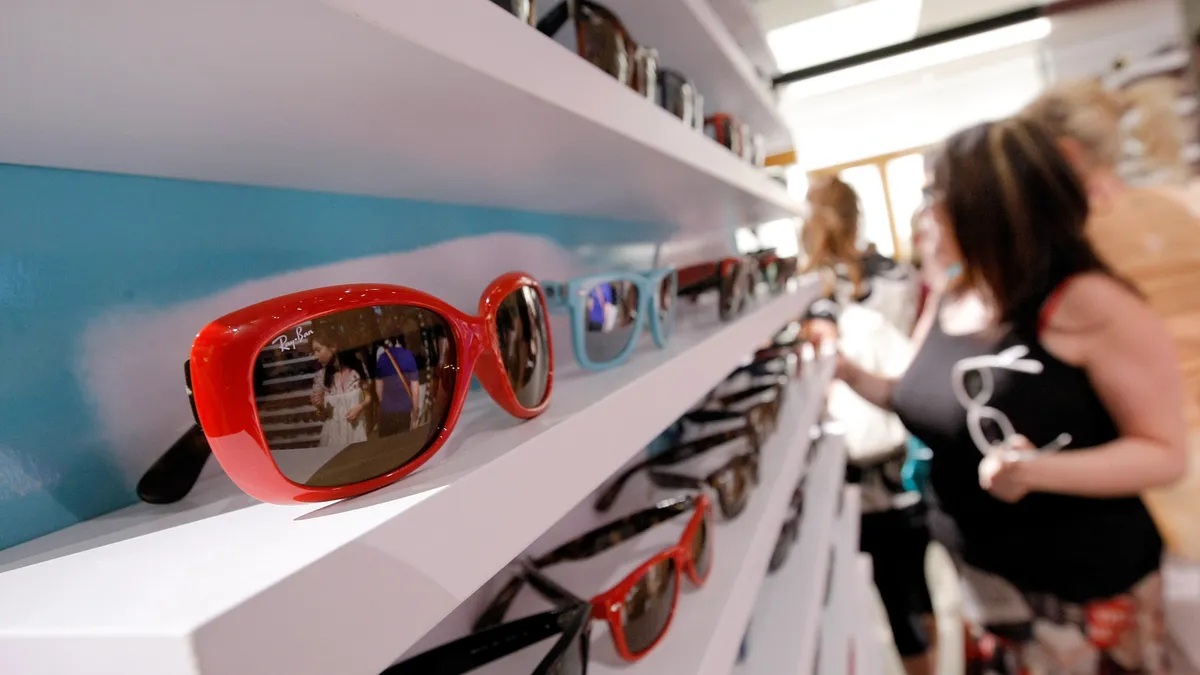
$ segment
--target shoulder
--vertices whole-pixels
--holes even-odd
[[[1059,345],[1063,347],[1065,361],[1078,363],[1089,360],[1091,356],[1101,357],[1112,350],[1139,349],[1157,349],[1166,339],[1165,328],[1158,317],[1134,289],[1118,279],[1104,273],[1086,273],[1069,278],[1050,298],[1042,310],[1041,333],[1048,346]]]

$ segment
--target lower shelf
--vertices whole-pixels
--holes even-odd
[[[821,619],[830,573],[831,555],[838,514],[838,496],[843,490],[845,459],[843,442],[840,436],[826,435],[817,450],[817,456],[808,478],[798,543],[790,558],[780,570],[763,584],[749,628],[747,657],[732,670],[737,675],[761,675],[810,674],[814,667]]]

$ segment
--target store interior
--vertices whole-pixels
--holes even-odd
[[[910,273],[905,340],[919,315],[917,225],[928,206],[928,157],[957,130],[1014,115],[1055,83],[1093,77],[1133,102],[1121,121],[1120,179],[1176,194],[1200,219],[1200,106],[1194,62],[1200,3],[1180,0],[479,0],[107,0],[4,0],[0,13],[0,342],[9,358],[0,383],[0,675],[380,675],[476,673],[494,675],[920,675],[900,652],[875,578],[891,562],[862,550],[864,514],[874,508],[860,472],[862,423],[830,414],[842,346],[813,332],[833,286],[811,256],[812,189],[836,178],[857,194],[856,248]],[[934,542],[923,561],[936,626],[928,637],[937,675],[971,675],[960,580],[949,552]],[[1200,636],[1200,564],[1177,567],[1167,581],[1175,673],[1190,673],[1187,639]],[[911,468],[915,451],[900,428],[900,462]]]

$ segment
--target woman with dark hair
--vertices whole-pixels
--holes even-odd
[[[319,446],[341,448],[351,444],[367,440],[367,422],[364,414],[371,402],[370,381],[362,361],[354,350],[339,349],[338,338],[335,334],[318,332],[311,340],[312,354],[323,367],[314,379],[311,401],[323,419]]]
[[[921,319],[922,346],[903,377],[885,379],[841,359],[837,375],[875,405],[897,411],[907,428],[933,450],[930,485],[935,501],[930,528],[958,562],[968,616],[987,632],[986,651],[976,654],[975,673],[1163,673],[1160,563],[1163,540],[1138,496],[1143,490],[1175,482],[1185,469],[1183,395],[1180,371],[1165,327],[1133,288],[1110,273],[1083,233],[1089,210],[1086,191],[1048,132],[1034,122],[1016,119],[976,126],[952,136],[932,159],[926,198],[939,262],[962,267]]]

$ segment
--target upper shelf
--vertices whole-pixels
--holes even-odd
[[[0,5],[0,80],[0,162],[405,198],[668,223],[707,229],[795,215],[798,207],[782,185],[486,0],[399,2],[392,0],[128,0],[13,0]],[[743,82],[743,96],[757,107],[765,106]],[[713,88],[736,98],[732,84]]]
[[[764,74],[772,75],[778,72],[778,65],[766,39],[765,32],[757,13],[750,0],[709,0],[712,7],[756,68]]]
[[[94,673],[96,664],[130,675],[221,675],[263,673],[368,675],[379,671],[417,641],[624,464],[755,349],[803,311],[817,294],[815,279],[796,292],[772,299],[733,323],[716,327],[716,304],[696,307],[712,320],[680,323],[667,350],[645,349],[621,368],[593,374],[571,369],[560,351],[553,401],[545,415],[519,424],[486,399],[473,396],[449,444],[426,468],[399,483],[362,497],[330,504],[278,506],[254,502],[220,474],[202,482],[190,497],[174,506],[136,505],[0,552],[0,673]]]
[[[730,113],[751,127],[754,132],[764,134],[768,151],[790,148],[793,144],[788,128],[778,110],[778,103],[773,92],[755,68],[722,19],[707,0],[608,0],[605,4],[618,14],[637,42],[658,50],[662,66],[680,71],[694,83],[703,96],[706,115],[716,112]]]

